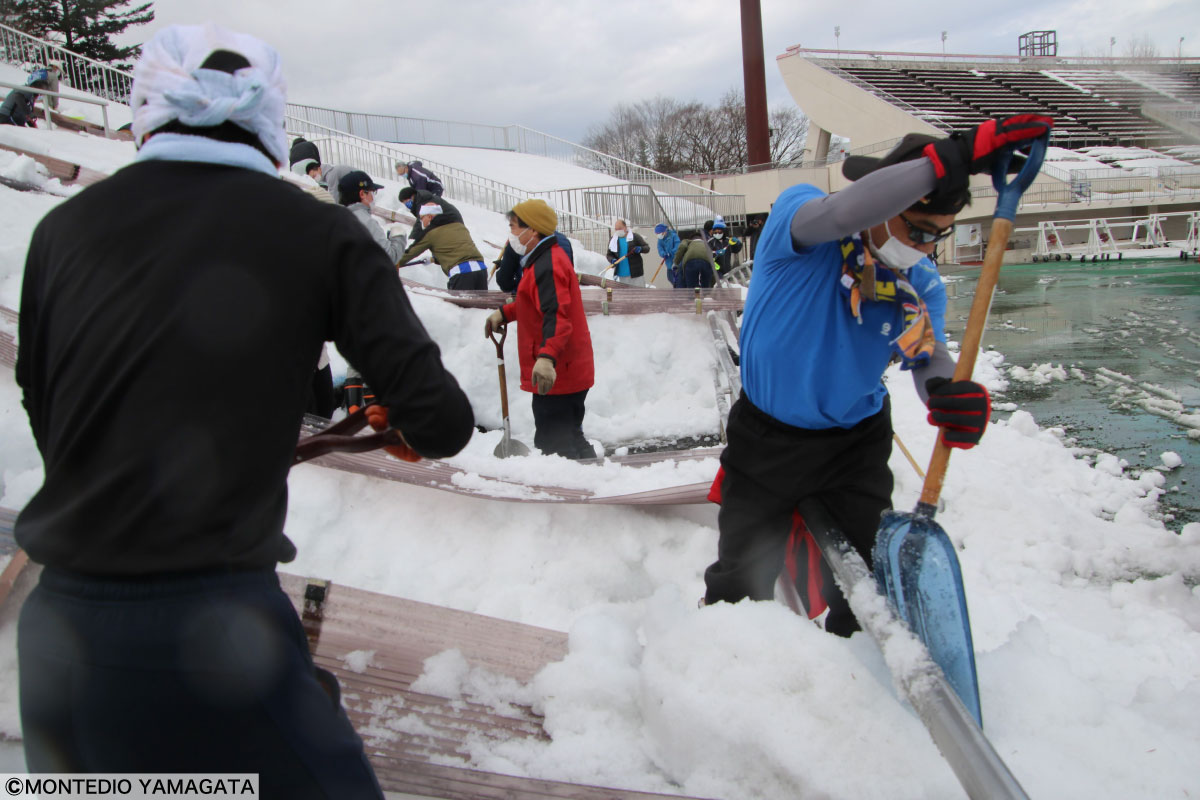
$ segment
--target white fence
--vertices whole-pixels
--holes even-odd
[[[0,24],[0,60],[28,69],[36,67],[46,67],[52,59],[62,62],[64,66],[63,81],[75,89],[89,93],[117,103],[128,104],[132,86],[132,75],[108,64],[91,59],[54,44],[36,38],[6,25]]]

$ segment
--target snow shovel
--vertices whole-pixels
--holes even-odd
[[[600,285],[602,288],[606,286],[607,279],[604,274],[610,270],[614,270],[614,281],[616,278],[615,269],[620,263],[628,258],[629,252],[626,255],[614,261],[600,273],[601,281]]]
[[[653,285],[665,262],[665,257],[660,262],[660,264],[656,270],[650,282],[651,287]]]
[[[367,426],[366,408],[362,407],[335,423],[317,433],[299,440],[294,451],[292,466],[335,452],[350,453],[366,452],[388,446],[403,445],[404,441],[397,430],[393,429],[361,436],[356,434]]]
[[[875,576],[880,587],[901,617],[924,643],[931,656],[980,728],[982,723],[972,638],[958,559],[953,545],[943,528],[934,520],[951,450],[939,435],[926,475],[920,499],[912,513],[892,511],[884,512],[873,550]],[[1006,151],[995,166],[992,177],[998,196],[989,243],[953,378],[956,382],[971,378],[1018,202],[1040,169],[1048,136],[1033,141],[1027,160],[1010,183],[1006,181],[1013,150]]]
[[[505,365],[503,353],[503,345],[507,335],[507,326],[503,326],[501,336],[497,339],[494,330],[490,336],[496,347],[503,422],[503,436],[500,442],[494,450],[494,455],[499,458],[505,458],[515,456],[526,456],[530,454],[529,448],[521,442],[511,437]]]

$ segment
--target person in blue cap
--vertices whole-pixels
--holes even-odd
[[[654,229],[657,239],[657,247],[658,253],[665,263],[672,264],[677,250],[680,245],[681,241],[678,233],[663,223],[659,223]],[[672,281],[673,286],[676,281]]]

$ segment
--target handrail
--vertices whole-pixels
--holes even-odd
[[[412,155],[393,145],[358,137],[311,122],[288,116],[288,134],[301,134],[310,137],[324,149],[323,158],[324,163],[343,163],[379,176],[389,176],[396,160],[413,160]],[[448,197],[500,213],[506,212],[518,203],[537,194],[439,163],[427,162],[431,169],[439,174]],[[557,209],[560,231],[581,241],[588,250],[599,253],[606,253],[609,236],[608,223],[586,217],[567,209]]]
[[[4,24],[0,23],[0,60],[11,64],[22,65],[29,62],[45,66],[52,60],[62,61],[64,65],[64,78],[71,87],[120,103],[127,103],[132,90],[133,78],[131,74],[53,43],[37,38]]]
[[[106,138],[112,138],[112,132],[109,124],[107,108],[108,101],[83,96],[69,95],[60,92],[28,86],[23,84],[16,84],[5,81],[0,81],[0,87],[20,89],[43,95],[57,97],[77,102],[81,102],[100,106],[102,112],[104,129]],[[51,108],[43,101],[44,116],[49,129],[53,129],[54,125],[51,116]]]
[[[934,61],[945,61],[950,60],[986,63],[990,62],[1012,64],[1083,64],[1181,66],[1185,64],[1191,67],[1200,66],[1200,57],[1156,56],[1152,57],[1058,56],[1032,56],[984,54],[903,52],[806,48],[797,45],[789,47],[777,59],[795,55],[811,55],[822,57],[847,58],[860,61],[879,61],[915,59]]]
[[[542,156],[607,173],[621,180],[636,183],[663,184],[654,188],[675,187],[675,194],[721,194],[684,180],[523,125],[502,126],[370,113],[350,112],[296,103],[288,103],[288,115],[369,139],[387,139],[379,134],[391,129],[394,142],[451,146],[465,146],[507,150]],[[322,117],[330,122],[316,122],[315,117]]]
[[[494,142],[502,132],[505,139],[515,141],[501,148],[536,154],[534,146],[540,143],[547,156],[578,164],[587,159],[605,165],[619,165],[628,175],[641,179],[630,182],[650,184],[656,193],[668,188],[668,196],[697,198],[696,202],[708,205],[704,198],[730,198],[720,202],[727,209],[723,215],[732,220],[745,218],[744,196],[723,194],[523,126],[496,126],[351,113],[300,104],[288,103],[288,119],[293,127],[306,126],[324,136],[347,137],[361,142],[374,142],[370,137],[357,136],[354,130],[344,131],[308,118],[315,113],[344,116],[348,128],[368,126],[372,120],[391,120],[396,127],[402,122],[455,127],[473,137],[483,137],[488,131]],[[133,75],[0,23],[0,60],[21,64],[31,60],[44,65],[56,58],[64,62],[64,77],[72,87],[89,91],[114,102],[127,103],[132,90]],[[525,199],[549,193],[528,191],[432,161],[427,161],[431,168],[455,181],[461,190],[471,188],[467,195],[486,199],[483,207],[504,212],[512,207],[498,208],[499,199]],[[597,227],[607,230],[607,223],[562,210],[571,231],[584,232]],[[386,147],[389,155],[413,161],[417,156],[385,143],[375,142]],[[552,143],[570,150],[569,157],[550,155],[548,147]],[[596,252],[606,252],[608,236],[595,235],[596,247],[604,246]],[[388,165],[377,174],[389,175],[392,166]],[[473,139],[469,146],[488,146]],[[571,188],[556,192],[579,193]],[[363,152],[379,152],[368,147]]]

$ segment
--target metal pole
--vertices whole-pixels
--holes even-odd
[[[770,152],[767,101],[765,77],[761,6],[760,0],[741,0],[741,19],[747,146],[748,163],[750,167],[770,163]]]

